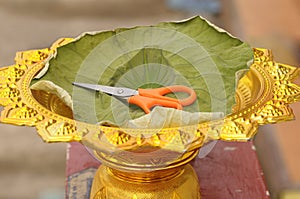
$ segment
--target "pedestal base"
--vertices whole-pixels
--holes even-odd
[[[198,178],[192,166],[188,164],[188,165],[179,168],[140,173],[129,173],[111,169],[102,165],[98,169],[94,179],[90,196],[90,199],[200,199]]]
[[[201,186],[199,192],[201,192],[201,199],[234,199],[249,198],[270,199],[269,193],[264,182],[264,177],[252,142],[241,143],[227,142],[219,141],[211,152],[206,157],[201,159],[197,157],[190,163],[196,172]],[[100,165],[100,162],[93,158],[83,145],[79,143],[70,143],[68,148],[66,176],[66,199],[83,198],[90,198],[91,192],[91,188],[94,178],[99,178],[99,174],[95,175]],[[93,191],[93,198],[97,192]],[[166,197],[162,197],[161,199],[166,199]]]

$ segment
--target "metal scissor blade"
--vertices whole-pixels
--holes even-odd
[[[87,89],[93,90],[96,91],[100,91],[98,87],[99,86],[95,84],[91,84],[83,83],[73,82],[72,85]]]
[[[72,84],[76,86],[92,90],[98,91],[111,95],[118,97],[121,97],[126,98],[134,95],[138,95],[138,91],[133,89],[126,88],[120,87],[114,87],[101,85],[95,84],[91,84],[83,83],[73,82]]]

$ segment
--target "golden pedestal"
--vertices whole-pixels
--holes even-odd
[[[299,75],[299,69],[287,65],[276,63],[273,58],[270,50],[262,49],[254,49],[254,61],[249,71],[239,82],[236,92],[236,105],[231,114],[222,119],[189,126],[161,129],[123,129],[116,127],[102,126],[75,121],[72,115],[72,110],[63,103],[56,95],[43,91],[31,90],[29,86],[31,81],[38,72],[44,68],[47,57],[55,53],[58,46],[68,43],[71,39],[63,39],[58,41],[49,49],[27,51],[18,53],[16,57],[16,65],[0,68],[0,105],[5,106],[1,114],[1,122],[18,125],[35,126],[39,134],[45,142],[80,142],[93,150],[94,155],[100,159],[105,166],[100,167],[95,177],[91,194],[91,198],[129,199],[140,198],[199,198],[199,187],[195,173],[189,163],[197,154],[200,149],[208,140],[246,141],[253,137],[256,133],[259,125],[294,119],[292,111],[288,104],[298,101],[300,97],[300,88],[292,82]]]
[[[160,199],[164,198],[173,199],[200,199],[198,179],[196,173],[191,165],[187,164],[187,165],[173,169],[136,173],[127,171],[127,172],[115,170],[105,166],[100,166],[94,178],[90,199],[112,198],[117,199],[136,199],[140,198],[147,199]]]

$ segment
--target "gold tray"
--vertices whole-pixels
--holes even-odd
[[[223,119],[202,123],[197,125],[159,129],[129,129],[107,126],[102,126],[75,121],[72,115],[72,110],[61,101],[57,96],[45,91],[29,89],[30,83],[37,73],[42,70],[48,57],[54,53],[57,47],[67,44],[73,39],[65,38],[56,41],[50,49],[33,50],[17,53],[15,60],[17,64],[0,69],[0,105],[5,107],[1,114],[1,122],[18,125],[34,126],[41,137],[45,142],[79,142],[92,149],[97,157],[111,167],[120,169],[143,170],[157,170],[176,167],[185,164],[195,157],[203,144],[211,140],[246,141],[253,137],[256,133],[259,125],[284,121],[292,120],[294,116],[289,104],[298,101],[300,97],[300,87],[292,82],[298,76],[300,69],[273,61],[271,50],[254,48],[254,60],[249,71],[239,82],[236,92],[236,104],[233,109],[233,113]],[[135,158],[130,158],[134,152]]]

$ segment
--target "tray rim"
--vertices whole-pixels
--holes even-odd
[[[295,118],[289,104],[300,100],[300,87],[292,82],[298,77],[300,70],[298,68],[273,61],[273,56],[271,50],[259,48],[253,48],[254,55],[254,59],[249,71],[239,82],[236,92],[236,104],[233,109],[233,113],[221,119],[189,126],[158,129],[128,129],[95,125],[77,121],[67,117],[60,115],[49,110],[34,98],[30,88],[30,83],[37,73],[43,69],[47,60],[56,54],[56,49],[72,41],[72,38],[62,38],[55,42],[50,48],[20,52],[16,56],[16,64],[11,66],[5,67],[0,69],[0,105],[5,107],[1,113],[0,122],[18,125],[32,126],[36,127],[38,133],[45,142],[80,142],[86,146],[97,151],[109,152],[116,149],[121,150],[130,150],[135,147],[141,147],[146,144],[151,146],[164,148],[167,142],[170,145],[168,149],[176,151],[177,150],[173,143],[176,137],[183,140],[185,136],[192,135],[194,139],[188,146],[182,140],[183,152],[187,152],[197,151],[207,140],[246,141],[252,138],[256,133],[259,125],[291,120]],[[155,133],[149,138],[142,137],[145,131]],[[255,96],[255,101],[252,91],[255,90],[262,96]],[[254,78],[260,81],[248,81]]]

